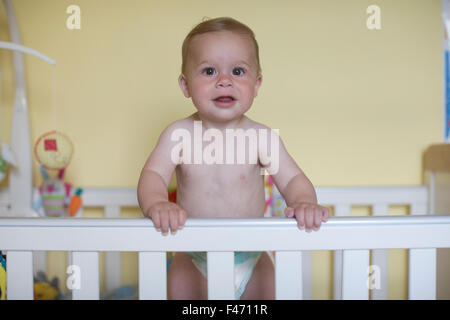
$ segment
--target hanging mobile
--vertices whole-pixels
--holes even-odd
[[[71,184],[63,181],[65,170],[71,160],[74,149],[71,140],[64,134],[58,131],[55,130],[42,134],[37,140],[34,147],[34,153],[40,165],[40,171],[44,181],[39,190],[39,197],[33,203],[33,209],[42,215],[53,217],[75,216],[80,210],[82,203],[81,197],[82,189],[78,188],[75,192]],[[55,128],[55,101],[53,104],[54,126]],[[53,173],[57,170],[57,174]]]

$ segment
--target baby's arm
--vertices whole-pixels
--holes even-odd
[[[285,200],[287,205],[285,212],[287,217],[295,217],[298,223],[299,228],[302,229],[306,227],[306,231],[310,233],[311,229],[316,231],[319,230],[321,223],[327,221],[329,217],[329,209],[318,205],[314,187],[310,181],[298,166],[293,158],[289,155],[280,137],[279,142],[279,162],[278,171],[272,172],[269,171],[275,184]]]
[[[142,170],[138,184],[138,201],[144,216],[152,219],[156,229],[164,235],[168,235],[169,225],[172,234],[175,234],[177,230],[181,229],[186,220],[187,214],[183,209],[176,204],[168,201],[168,187],[173,173],[177,164],[171,158],[171,153],[176,143],[170,140],[173,129],[176,129],[176,125],[171,125],[163,131],[156,146],[149,157]]]

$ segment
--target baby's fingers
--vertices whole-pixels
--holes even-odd
[[[322,210],[319,208],[315,208],[314,211],[314,225],[313,229],[314,231],[318,231],[320,227],[322,222],[323,216]]]
[[[286,207],[285,210],[285,215],[288,217],[293,217],[294,215],[294,209],[290,207]]]
[[[151,219],[154,225],[155,229],[159,232],[161,231],[161,227],[160,216],[159,211],[155,211],[157,212],[153,212],[152,216],[151,214]]]
[[[322,222],[327,222],[330,216],[330,212],[329,208],[324,207],[326,208],[323,209]]]
[[[169,226],[169,212],[165,211],[166,212],[161,212],[160,216],[160,220],[161,224],[162,235],[165,236],[168,234]]]
[[[305,228],[305,210],[302,208],[295,210],[295,217],[297,221],[298,227],[301,231],[302,230]]]
[[[171,234],[175,234],[178,229],[178,213],[176,209],[173,209],[169,211],[169,220],[171,232]]]
[[[187,215],[186,211],[180,208],[178,211],[178,228],[180,231],[183,227],[186,221]]]
[[[309,207],[305,209],[305,222],[306,232],[311,232],[311,230],[314,226],[314,209],[313,209],[310,207]]]

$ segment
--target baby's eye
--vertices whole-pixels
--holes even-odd
[[[202,71],[202,73],[206,74],[207,75],[214,75],[215,73],[215,69],[211,67],[206,67],[208,68],[204,68]]]
[[[233,69],[233,75],[243,75],[245,73],[244,69],[240,67],[237,67]]]

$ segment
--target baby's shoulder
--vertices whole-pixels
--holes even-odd
[[[185,129],[190,131],[192,129],[194,121],[192,115],[190,116],[176,120],[167,125],[164,129],[162,133],[162,134],[166,134],[171,135],[175,130],[180,129],[180,130]]]
[[[188,117],[176,120],[168,124],[163,130],[160,135],[159,140],[159,145],[172,146],[177,143],[177,137],[189,135],[190,133],[193,121],[190,117]]]
[[[270,131],[272,129],[266,125],[259,122],[253,120],[247,117],[245,117],[245,123],[244,125],[246,129],[253,129],[258,130],[262,129]]]

